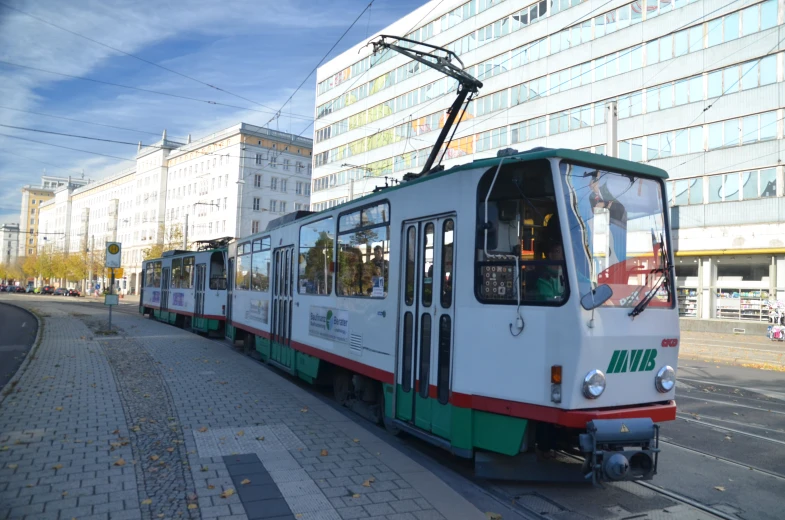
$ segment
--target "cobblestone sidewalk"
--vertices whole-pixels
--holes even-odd
[[[485,518],[476,508],[424,468],[281,375],[217,342],[130,314],[116,313],[115,322],[123,331],[116,336],[101,336],[95,310],[82,308],[77,314],[58,311],[55,305],[45,305],[43,342],[16,389],[0,407],[0,518],[107,519],[135,518],[318,519],[384,518],[394,520]]]

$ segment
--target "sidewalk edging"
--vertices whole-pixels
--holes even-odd
[[[14,375],[6,384],[0,392],[0,408],[8,396],[12,394],[11,390],[17,385],[27,369],[29,364],[35,355],[42,342],[44,325],[44,320],[36,313],[30,309],[5,301],[2,302],[5,304],[13,306],[31,315],[37,321],[37,329],[36,336],[30,348],[21,364]]]

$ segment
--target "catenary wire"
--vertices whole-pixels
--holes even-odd
[[[106,157],[122,160],[124,161],[135,162],[135,160],[125,158],[111,155],[103,154],[95,152],[63,146],[39,141],[22,137],[0,133],[0,137],[4,137],[46,145],[80,152]]]

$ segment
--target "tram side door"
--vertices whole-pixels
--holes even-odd
[[[232,325],[232,319],[233,295],[235,279],[235,257],[228,257],[227,278],[227,290],[226,317],[225,315],[227,325]],[[226,326],[225,329],[225,337],[232,339],[235,337],[232,334],[233,327]]]
[[[201,318],[204,314],[205,285],[206,269],[206,264],[201,263],[196,266],[195,289],[195,307],[194,311],[195,317]]]
[[[271,335],[271,359],[293,370],[295,363],[294,351],[290,348],[291,342],[293,276],[293,246],[274,249],[273,260]]]
[[[161,292],[161,297],[160,308],[162,312],[168,310],[168,300],[170,285],[170,267],[163,267],[162,271]]]
[[[446,215],[432,218],[405,222],[403,228],[403,260],[401,264],[400,313],[401,332],[398,346],[396,374],[396,418],[410,423],[416,427],[446,438],[450,438],[450,398],[454,312],[454,289],[455,215]]]

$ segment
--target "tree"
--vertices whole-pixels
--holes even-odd
[[[89,272],[89,261],[88,256],[84,253],[79,254],[73,253],[68,256],[66,264],[67,278],[74,280],[84,280],[88,278]]]
[[[158,236],[163,236],[163,240],[150,247],[143,250],[142,252],[144,260],[159,258],[163,255],[163,252],[168,251],[182,247],[184,234],[181,224],[176,224],[167,230],[162,223],[159,227]]]
[[[59,279],[64,279],[68,278],[68,271],[67,266],[68,256],[63,252],[58,251],[50,254],[49,256],[51,260],[51,272],[53,277]]]
[[[37,277],[39,273],[38,268],[38,255],[36,252],[35,254],[26,256],[23,261],[21,266],[23,274],[28,278],[32,278]]]

